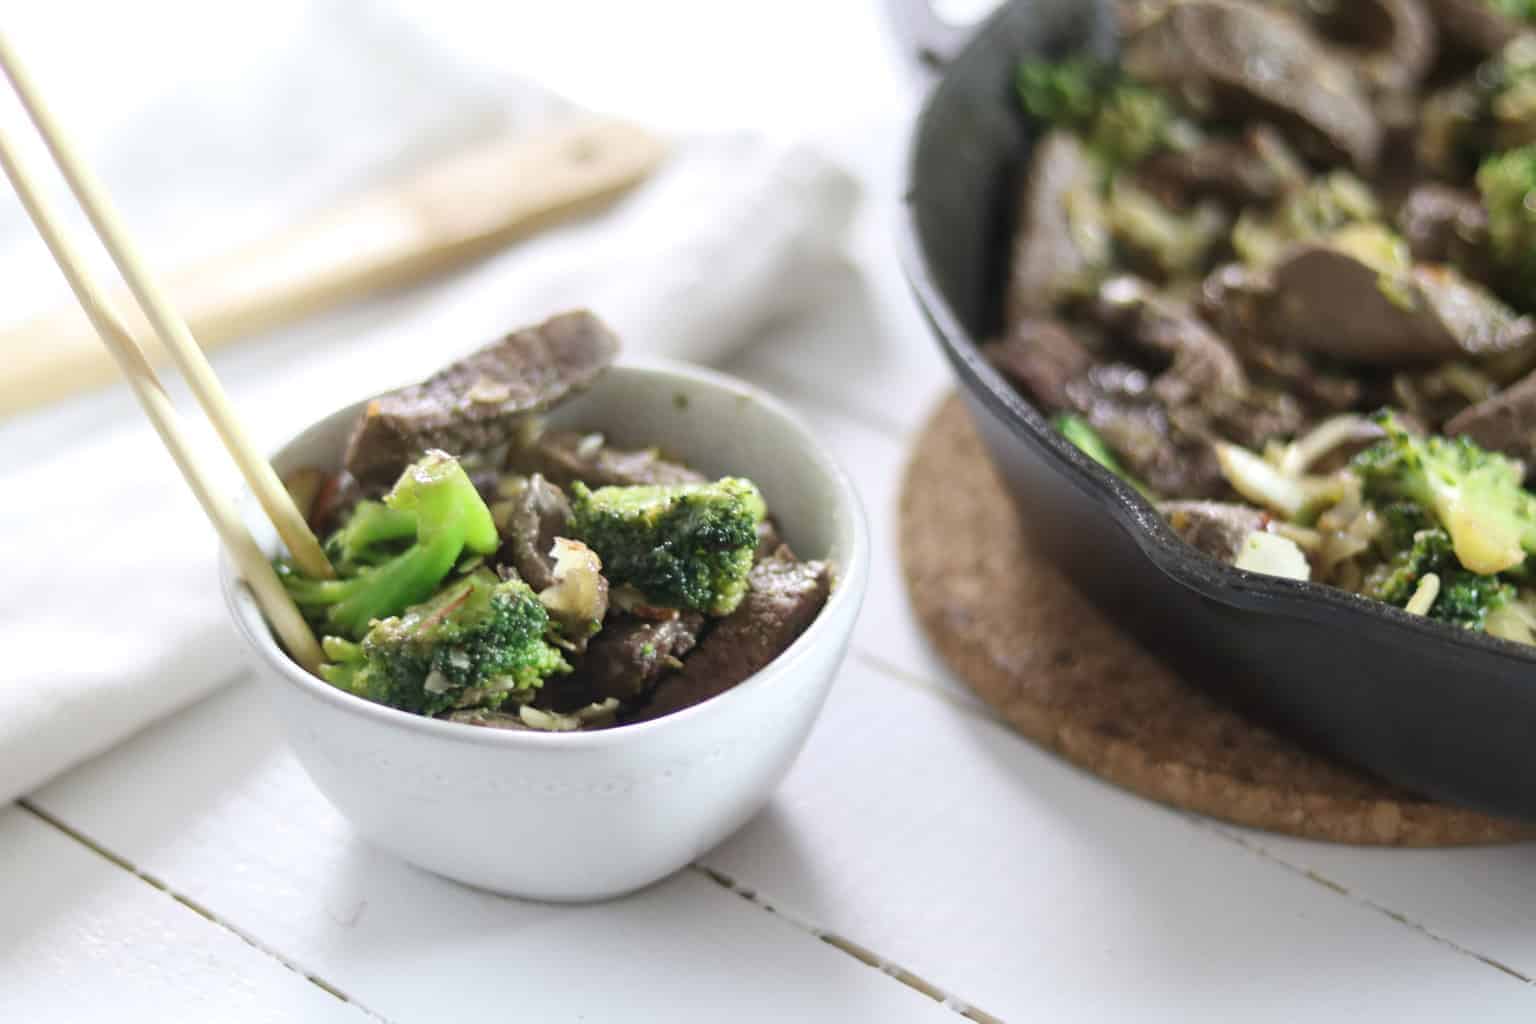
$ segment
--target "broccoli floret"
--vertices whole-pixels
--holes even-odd
[[[549,615],[532,590],[518,578],[502,582],[489,569],[482,569],[449,584],[424,603],[409,608],[401,616],[378,620],[359,643],[327,636],[323,645],[329,661],[320,672],[333,685],[369,700],[414,713],[430,715],[455,707],[498,707],[510,697],[539,687],[547,676],[571,671],[559,650],[544,640]]]
[[[1410,501],[1398,501],[1381,507],[1379,511],[1386,525],[1385,540],[1391,552],[1398,552],[1412,547],[1417,534],[1433,527],[1432,519],[1422,506]]]
[[[1495,576],[1481,576],[1463,571],[1442,579],[1440,592],[1429,613],[1430,618],[1471,629],[1484,630],[1489,615],[1512,602],[1516,596],[1516,587]]]
[[[1457,559],[1468,571],[1488,577],[1518,567],[1536,547],[1536,497],[1522,488],[1522,467],[1504,456],[1486,451],[1466,438],[1453,440],[1441,437],[1419,438],[1406,431],[1390,413],[1376,417],[1388,438],[1357,456],[1352,463],[1365,485],[1367,495],[1381,501],[1405,499],[1423,505],[1449,536]]]
[[[1023,110],[1050,125],[1078,135],[1112,167],[1134,164],[1155,152],[1175,145],[1178,139],[1193,134],[1194,126],[1180,117],[1163,94],[1136,83],[1112,65],[1081,58],[1062,61],[1026,61],[1019,66],[1016,83]]]
[[[1153,498],[1152,491],[1126,471],[1108,445],[1089,423],[1081,417],[1073,414],[1060,414],[1053,421],[1053,426],[1074,445],[1110,472],[1121,478],[1149,500]]]
[[[374,565],[341,565],[342,579],[321,581],[305,578],[287,563],[279,563],[279,572],[299,607],[328,632],[359,640],[375,620],[398,614],[434,594],[465,551],[482,556],[494,553],[500,545],[497,530],[489,509],[456,459],[435,450],[407,469],[383,503],[387,510],[414,518],[413,540],[407,549]],[[377,512],[367,512],[369,528],[357,530],[357,540],[376,537],[385,518]],[[389,517],[391,530],[400,528],[404,518]],[[374,547],[366,543],[359,549],[365,553]]]
[[[325,542],[326,553],[344,575],[349,568],[378,564],[399,553],[398,547],[416,538],[417,520],[414,512],[391,508],[380,501],[364,500],[357,504],[343,526],[336,530]]]
[[[1419,530],[1392,559],[1368,581],[1366,591],[1368,595],[1400,607],[1405,607],[1418,591],[1424,577],[1433,573],[1439,580],[1438,591],[1426,614],[1431,619],[1472,629],[1484,629],[1488,615],[1514,600],[1516,593],[1514,586],[1497,576],[1482,576],[1465,570],[1456,557],[1449,534],[1437,527]],[[1404,516],[1399,523],[1408,521]]]
[[[1455,557],[1449,535],[1439,528],[1426,528],[1410,537],[1391,559],[1368,579],[1365,590],[1367,595],[1400,607],[1404,606],[1416,591],[1423,576],[1433,573],[1443,578],[1447,572],[1463,572]]]
[[[1487,5],[1495,11],[1513,19],[1529,21],[1536,21],[1536,0],[1483,0]]]
[[[572,485],[570,533],[598,554],[610,583],[634,587],[648,602],[664,607],[699,611],[718,616],[733,612],[743,596],[758,540],[757,531],[767,512],[761,494],[750,480],[726,477],[717,482],[601,488],[593,492],[579,482]]]
[[[1536,303],[1536,214],[1531,207],[1536,201],[1536,144],[1512,150],[1489,159],[1478,172],[1477,183],[1488,217],[1489,247],[1497,269],[1499,290],[1511,302],[1524,307]]]

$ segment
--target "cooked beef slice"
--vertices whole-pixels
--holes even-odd
[[[1477,195],[1471,192],[1430,182],[1414,187],[1398,210],[1397,225],[1408,245],[1414,260],[1423,263],[1454,264],[1478,280],[1487,280],[1486,256],[1482,254],[1487,241],[1488,225],[1487,214]]]
[[[1151,382],[1144,370],[1125,364],[1111,363],[1097,366],[1068,385],[1070,407],[1084,417],[1134,475],[1158,493],[1206,498],[1226,496],[1228,489],[1207,435],[1188,432],[1183,424],[1175,421],[1164,403],[1150,393]]]
[[[556,537],[561,535],[570,517],[570,506],[563,492],[537,472],[529,477],[513,480],[499,491],[496,504],[503,542],[496,558],[498,564],[512,566],[523,580],[536,591],[541,591],[554,584],[554,560],[550,553]]]
[[[1498,390],[1497,382],[1470,363],[1452,363],[1426,370],[1400,371],[1390,378],[1391,399],[1387,404],[1404,413],[1413,415],[1433,432],[1440,433],[1446,423],[1469,408],[1492,398]]]
[[[1130,277],[1118,277],[1107,281],[1099,291],[1094,313],[1104,326],[1135,345],[1171,360],[1168,369],[1154,381],[1153,390],[1166,401],[1176,404],[1186,402],[1204,393],[1241,394],[1247,389],[1247,379],[1233,351],[1187,305],[1162,296],[1144,282]]]
[[[731,689],[772,662],[810,625],[827,601],[831,588],[828,567],[821,562],[800,562],[784,549],[753,567],[749,579],[749,589],[740,606],[730,615],[718,622],[678,672],[660,681],[650,702],[640,712],[636,720],[655,719],[702,702]]]
[[[1532,374],[1504,391],[1463,411],[1446,425],[1444,433],[1452,437],[1468,436],[1479,445],[1526,461],[1529,465],[1536,457],[1536,374]]]
[[[1160,295],[1140,280],[1124,277],[1108,280],[1099,291],[1095,312],[1101,323],[1128,343],[1169,362],[1151,383],[1151,394],[1163,402],[1171,427],[1193,439],[1220,435],[1253,447],[1274,436],[1294,434],[1305,424],[1305,415],[1294,397],[1253,386],[1230,344],[1211,329],[1188,304]]]
[[[1094,355],[1063,322],[1051,319],[1030,317],[1016,321],[1001,342],[987,346],[986,353],[990,361],[1031,399],[1047,410],[1058,410],[1068,406],[1067,384],[1087,372],[1094,364]]]
[[[580,688],[586,702],[595,702],[612,697],[626,702],[648,691],[676,665],[676,661],[694,649],[704,625],[703,615],[687,611],[669,619],[658,621],[635,618],[611,619],[589,644],[587,651],[576,663],[568,684],[571,688]]]
[[[1321,354],[1351,363],[1375,366],[1395,366],[1442,362],[1467,356],[1490,356],[1528,344],[1532,327],[1492,295],[1444,265],[1421,265],[1398,271],[1381,269],[1340,248],[1323,242],[1296,245],[1273,270],[1273,290],[1264,305],[1264,321],[1272,341],[1294,350]]]
[[[654,450],[624,450],[608,447],[599,436],[552,430],[540,437],[531,448],[511,453],[507,467],[514,472],[529,473],[537,472],[556,485],[563,487],[579,480],[590,487],[699,482],[707,478],[688,467],[665,459]]]
[[[1341,3],[1319,3],[1314,0],[1290,0],[1290,5],[1311,20],[1314,29],[1338,49],[1348,59],[1356,61],[1370,84],[1378,91],[1398,93],[1415,88],[1428,73],[1438,53],[1438,31],[1433,17],[1422,0],[1347,0]]]
[[[1187,148],[1164,150],[1142,161],[1136,168],[1136,180],[1172,208],[1182,208],[1204,199],[1215,199],[1237,206],[1272,203],[1297,183],[1295,175],[1303,174],[1277,132],[1265,124],[1247,129],[1241,137],[1206,138]]]
[[[1519,20],[1498,10],[1490,0],[1426,0],[1445,41],[1480,56],[1493,56],[1526,28]]]
[[[1265,276],[1236,263],[1218,267],[1204,281],[1196,301],[1199,315],[1230,343],[1253,384],[1294,395],[1310,420],[1356,408],[1362,399],[1361,383],[1346,374],[1322,370],[1307,354],[1270,341],[1262,316],[1262,303],[1272,286]]]
[[[431,447],[459,455],[493,449],[512,441],[527,414],[549,408],[571,394],[586,388],[613,362],[620,345],[611,331],[590,312],[576,311],[554,317],[541,324],[518,331],[449,366],[424,381],[389,393],[369,403],[347,445],[344,466],[362,485],[389,486],[405,467]]]
[[[1195,548],[1224,562],[1233,562],[1240,552],[1244,541],[1251,533],[1264,529],[1270,518],[1268,514],[1250,506],[1221,502],[1175,501],[1160,506],[1160,510],[1176,533]]]
[[[338,528],[347,520],[358,503],[366,496],[362,487],[352,475],[344,470],[328,475],[310,510],[309,521],[311,527],[318,536],[325,537]]]
[[[1037,146],[1017,204],[1021,216],[1013,242],[1006,302],[1006,320],[1011,325],[1025,318],[1050,314],[1062,300],[1090,285],[1110,261],[1110,238],[1099,188],[1102,173],[1079,140],[1064,132],[1051,132]]]
[[[1376,168],[1384,133],[1360,79],[1348,60],[1334,54],[1306,25],[1287,13],[1236,0],[1181,0],[1131,33],[1124,47],[1122,65],[1136,79],[1171,92],[1199,114],[1219,119],[1260,120],[1275,124],[1307,154],[1326,161],[1344,159],[1366,174]]]
[[[1168,408],[1147,393],[1150,384],[1144,371],[1122,364],[1105,364],[1072,383],[1072,404],[1136,478],[1160,494],[1183,494],[1190,497],[1224,497],[1230,492],[1208,435],[1193,433],[1169,415]]]

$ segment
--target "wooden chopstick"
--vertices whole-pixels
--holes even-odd
[[[0,64],[65,179],[154,330],[172,356],[199,403],[301,571],[317,579],[334,578],[334,571],[314,534],[271,465],[254,446],[237,417],[222,386],[183,318],[178,314],[132,242],[126,228],[94,173],[78,156],[5,37],[0,32]]]
[[[204,509],[264,613],[292,657],[307,670],[316,674],[324,658],[315,636],[234,507],[220,494],[192,444],[167,393],[139,346],[104,298],[104,292],[85,264],[7,133],[0,127],[0,165],[88,318],[121,368],[134,393],[200,504]]]
[[[245,580],[250,584],[259,604],[293,657],[308,670],[315,673],[324,658],[314,635],[233,506],[217,491],[189,441],[175,408],[140,348],[103,298],[103,293],[65,233],[10,138],[0,128],[0,165],[88,317],[121,367],[136,396],[226,546]]]

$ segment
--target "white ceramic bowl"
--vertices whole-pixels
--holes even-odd
[[[655,363],[614,367],[589,392],[567,402],[550,417],[553,425],[601,431],[616,445],[659,445],[710,475],[744,474],[760,485],[787,541],[802,559],[831,559],[838,571],[832,596],[812,626],[770,666],[719,697],[655,721],[589,733],[556,734],[502,731],[422,718],[356,698],[306,674],[286,657],[227,559],[221,567],[222,586],[235,622],[256,654],[257,670],[296,752],[317,786],[368,840],[423,868],[471,885],[517,896],[566,901],[602,899],[643,887],[684,866],[734,832],[761,808],[800,751],[841,663],[865,592],[871,552],[861,506],[850,481],[791,412],[758,389],[697,368]],[[360,402],[306,429],[273,459],[281,474],[302,466],[336,466]]]

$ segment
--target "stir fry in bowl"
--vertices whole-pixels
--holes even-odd
[[[1333,585],[1453,625],[1536,643],[1536,587],[1527,566],[1536,545],[1536,497],[1524,486],[1536,446],[1536,89],[1536,6],[1493,0],[1375,0],[1322,4],[1299,0],[1121,0],[1122,48],[1113,66],[1078,57],[1023,62],[1015,79],[1020,110],[1038,130],[1018,196],[1002,332],[986,348],[990,361],[1078,447],[1137,488],[1190,544],[1244,569]]]
[[[762,493],[750,479],[709,477],[650,448],[618,448],[602,435],[547,429],[540,415],[592,384],[615,359],[619,343],[592,314],[575,311],[513,334],[418,383],[370,401],[355,424],[340,472],[304,471],[289,478],[314,494],[309,515],[337,571],[337,580],[310,579],[283,560],[277,566],[288,590],[324,640],[323,678],[346,692],[399,710],[476,726],[551,731],[590,730],[660,717],[718,695],[767,666],[812,623],[829,597],[834,569],[826,562],[800,560],[780,538]]]

